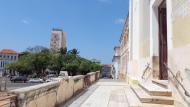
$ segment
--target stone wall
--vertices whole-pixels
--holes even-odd
[[[169,51],[168,66],[171,70],[180,83],[182,84],[187,91],[188,92],[190,93],[190,85],[189,87],[190,81],[190,69],[189,71],[190,65],[189,67],[190,59],[190,53],[189,55],[190,51],[189,49],[190,47],[190,43],[189,45],[178,48],[173,49]],[[184,91],[180,85],[171,74],[169,71],[170,76],[169,74],[169,77],[170,79],[173,84],[173,87],[176,88],[181,97],[185,100],[186,103],[190,105],[190,97],[186,96]],[[179,98],[178,96],[175,97]]]
[[[62,80],[53,82],[45,83],[38,85],[22,88],[10,91],[12,92],[9,92],[17,95],[18,103],[18,107],[55,107],[62,104],[71,98],[71,97],[79,92],[84,89],[86,84],[90,85],[91,84],[95,82],[95,81],[99,79],[100,72],[98,71],[96,72],[90,73],[85,76],[84,75],[80,75],[67,78],[63,78]],[[84,76],[85,77],[88,76],[90,80],[86,81],[84,80]],[[90,83],[85,83],[88,82]]]
[[[95,82],[96,80],[96,76],[95,72],[91,72],[93,73],[89,73],[86,75],[90,77],[89,78],[91,84]]]

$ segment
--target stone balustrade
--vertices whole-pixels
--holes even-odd
[[[9,92],[17,95],[17,102],[18,107],[56,107],[62,104],[68,100],[74,95],[78,93],[84,89],[88,84],[88,86],[90,85],[99,79],[100,72],[98,70],[97,72],[89,73],[86,75],[80,75],[67,78],[63,78],[62,80],[53,82],[45,83],[33,86],[12,90],[13,91]],[[86,81],[85,79],[86,77]]]

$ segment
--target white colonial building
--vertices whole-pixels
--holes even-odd
[[[188,95],[190,92],[190,78],[189,80],[190,74],[190,0],[130,0],[129,7],[129,58],[128,63],[127,78],[129,83],[138,83],[145,82],[144,78],[148,81],[156,80],[159,83],[163,83],[163,80],[166,84],[165,85],[171,88],[168,90],[172,90],[172,97],[176,103],[176,102],[182,107],[186,105],[190,105],[190,95]],[[148,83],[144,83],[148,86],[154,87],[154,84],[150,85]],[[158,92],[163,93],[157,90],[153,90]]]
[[[128,43],[129,37],[128,38],[129,34],[128,20],[129,22],[128,18],[129,17],[127,17],[125,22],[123,30],[120,37],[119,44],[120,42],[119,47],[115,47],[114,49],[115,53],[113,57],[112,63],[113,63],[112,67],[113,71],[113,74],[117,79],[122,80],[126,80],[127,72],[128,65],[129,53],[128,47],[129,41]]]
[[[120,37],[120,69],[119,76],[120,80],[125,80],[126,78],[128,66],[126,65],[128,65],[129,49],[128,51],[129,47],[128,48],[129,44],[128,46],[129,41],[128,43],[129,37],[128,38],[129,34],[129,30],[128,21],[129,21],[127,16],[122,33]]]
[[[112,74],[114,79],[119,79],[120,65],[120,47],[115,47],[114,50],[114,55],[112,61]]]
[[[6,65],[10,63],[18,60],[18,53],[16,51],[9,49],[4,49],[0,51],[0,76],[1,76],[6,73],[10,73],[5,71],[7,71],[5,68]]]

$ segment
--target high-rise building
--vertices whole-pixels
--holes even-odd
[[[62,31],[64,30],[61,29],[53,29],[51,33],[53,33],[51,35],[51,39],[50,46],[51,50],[56,51],[60,49],[61,48],[66,48],[66,33]]]

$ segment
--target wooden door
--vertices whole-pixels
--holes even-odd
[[[165,65],[165,64],[167,65],[168,54],[167,50],[168,52],[167,45],[167,17],[166,4],[162,4],[165,2],[163,2],[160,6],[158,10],[159,10],[159,63],[160,75],[160,79],[162,80],[166,80],[168,79],[168,75],[167,68]]]

